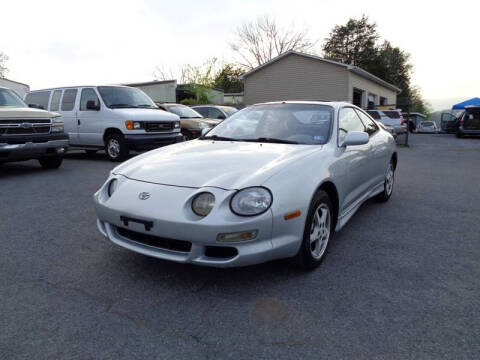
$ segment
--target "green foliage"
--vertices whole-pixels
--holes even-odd
[[[4,78],[5,77],[7,72],[8,72],[8,68],[6,66],[6,62],[8,61],[9,57],[5,54],[0,52],[0,78]]]
[[[243,92],[243,82],[238,77],[243,74],[244,71],[240,68],[234,66],[236,65],[226,64],[215,76],[213,84],[214,88],[222,89],[226,93],[234,93]]]
[[[208,104],[212,102],[209,93],[209,87],[201,86],[203,85],[193,84],[189,84],[185,85],[185,91],[192,95],[192,98],[188,99],[184,99],[186,100],[190,100],[195,101],[195,104]]]
[[[410,104],[410,111],[417,111],[425,113],[429,112],[429,106],[422,97],[420,89],[411,85],[411,75],[413,67],[409,62],[410,54],[402,50],[398,47],[394,47],[388,40],[379,45],[377,41],[381,38],[377,32],[376,23],[370,23],[368,17],[364,15],[359,20],[351,19],[344,25],[338,25],[333,28],[323,47],[324,57],[347,64],[357,66],[390,83],[403,90],[397,97],[397,102],[402,109],[406,110],[406,104]]]
[[[375,23],[369,23],[368,17],[363,15],[361,19],[349,19],[345,25],[336,25],[330,33],[323,46],[323,50],[325,58],[360,67],[364,69],[374,61],[377,52],[376,43],[379,38],[377,32]]]
[[[191,98],[187,98],[180,101],[180,103],[184,105],[195,105],[200,104],[197,99]]]

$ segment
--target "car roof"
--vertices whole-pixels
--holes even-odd
[[[348,106],[359,108],[360,107],[356,106],[351,103],[343,101],[325,101],[305,100],[289,100],[285,101],[281,101],[269,102],[254,104],[257,105],[282,104],[312,104],[323,105],[332,107],[337,108]]]
[[[118,85],[114,85],[110,84],[111,85],[82,85],[74,86],[56,87],[50,88],[40,89],[29,91],[29,93],[31,93],[43,91],[47,91],[60,90],[66,89],[85,88],[90,88],[103,86],[114,87],[118,87],[133,88],[129,86]]]

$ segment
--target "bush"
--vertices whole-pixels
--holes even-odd
[[[202,104],[199,101],[193,98],[187,98],[180,101],[180,103],[184,105],[193,105]]]

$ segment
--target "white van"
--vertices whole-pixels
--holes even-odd
[[[130,149],[135,150],[151,149],[166,144],[170,144],[183,141],[183,137],[180,131],[180,121],[177,115],[159,109],[149,97],[140,89],[123,86],[109,86],[84,86],[60,88],[32,91],[25,96],[25,101],[28,106],[57,112],[62,115],[65,127],[65,132],[70,136],[70,146],[84,149],[89,153],[93,153],[104,148],[111,161],[122,161],[127,157]]]

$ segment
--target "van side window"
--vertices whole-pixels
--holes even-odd
[[[75,101],[77,93],[77,89],[67,89],[69,90],[65,90],[63,96],[62,100],[61,109],[63,111],[71,111],[74,109]]]
[[[53,94],[50,106],[50,110],[53,111],[57,111],[59,110],[60,100],[62,92],[62,90],[55,90]]]
[[[47,110],[50,96],[50,91],[40,91],[38,92],[28,93],[25,99],[25,102],[30,106]]]
[[[82,89],[80,103],[80,111],[87,111],[87,102],[89,101],[93,101],[95,105],[95,106],[99,107],[100,106],[99,99],[94,89],[90,88],[84,88],[86,89]]]
[[[368,117],[365,113],[359,110],[356,110],[358,114],[365,126],[366,130],[366,131],[369,135],[370,136],[374,134],[378,130],[378,126],[374,123],[375,122]]]

